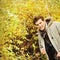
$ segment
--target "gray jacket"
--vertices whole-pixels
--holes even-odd
[[[60,50],[60,22],[52,21],[51,20],[47,26],[47,30],[46,28],[48,36],[52,44],[58,53]],[[38,31],[38,38],[39,42],[38,40],[39,44],[39,47],[40,49],[43,48],[45,49],[45,46],[43,38],[41,36],[40,31]]]

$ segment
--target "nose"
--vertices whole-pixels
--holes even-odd
[[[41,24],[37,25],[40,27],[41,27]]]

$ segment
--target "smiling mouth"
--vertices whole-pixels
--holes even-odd
[[[42,26],[39,28],[43,28],[43,26]]]

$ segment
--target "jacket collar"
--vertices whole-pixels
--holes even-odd
[[[46,20],[46,29],[47,29],[52,25],[53,21],[54,20]]]

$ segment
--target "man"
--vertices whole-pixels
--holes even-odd
[[[51,20],[51,18],[46,18],[45,20],[42,16],[39,16],[34,18],[34,24],[36,25],[37,28],[38,28],[38,39],[39,39],[39,47],[42,54],[47,54],[49,58],[49,60],[60,60],[60,59],[57,59],[60,58],[60,22],[55,22]],[[57,58],[57,57],[59,57]]]

